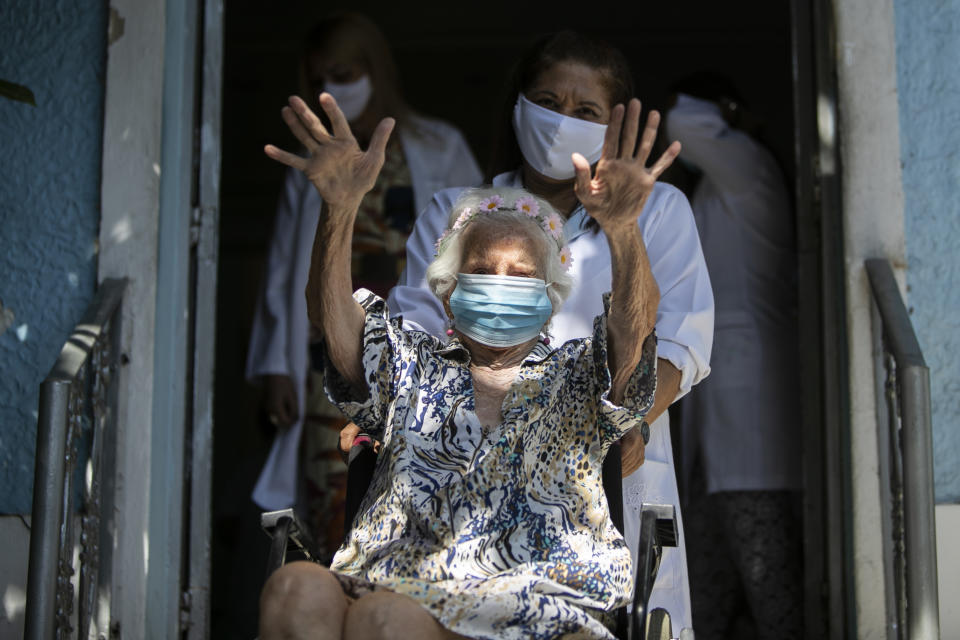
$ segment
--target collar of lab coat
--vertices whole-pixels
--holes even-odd
[[[460,132],[445,122],[412,114],[406,126],[400,127],[398,133],[402,143],[404,156],[410,171],[413,189],[415,211],[418,215],[428,206],[434,193],[451,186],[472,185],[481,183],[482,175],[470,150]]]

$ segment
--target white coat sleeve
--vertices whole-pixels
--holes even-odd
[[[303,174],[288,168],[277,208],[272,236],[269,244],[265,274],[255,310],[247,358],[246,377],[251,382],[256,382],[261,376],[274,374],[293,375],[288,358],[289,304],[294,278],[296,243],[296,233],[298,229],[303,187],[299,178]]]
[[[657,313],[658,357],[667,360],[681,371],[681,379],[678,397],[685,395],[691,388],[709,374],[714,322],[714,300],[708,272],[691,208],[683,193],[668,185],[662,185],[666,192],[658,201],[655,210],[644,213],[651,218],[641,220],[652,272],[660,289],[660,302]]]
[[[703,171],[706,176],[726,192],[735,194],[755,190],[758,179],[764,178],[754,173],[762,167],[768,167],[772,160],[767,151],[747,134],[730,126],[723,117],[720,106],[713,102],[679,94],[675,105],[668,113],[666,119],[666,133],[668,138],[679,140],[682,146],[681,158],[691,163]]]
[[[388,297],[388,306],[393,317],[402,316],[404,328],[422,330],[434,336],[442,336],[445,329],[446,316],[441,302],[430,290],[426,282],[425,271],[434,258],[436,242],[446,227],[452,204],[463,189],[453,188],[436,193],[427,207],[418,217],[406,245],[407,253],[406,267]]]
[[[467,186],[478,186],[482,182],[483,176],[470,147],[463,135],[458,129],[453,128],[450,134],[451,156],[451,161],[448,166],[449,170],[444,179],[444,187]]]

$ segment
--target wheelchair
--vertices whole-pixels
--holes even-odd
[[[673,638],[669,613],[661,608],[648,610],[649,599],[657,574],[664,547],[676,547],[678,538],[675,506],[643,503],[642,507],[637,562],[635,569],[635,585],[632,606],[618,609],[615,634],[619,640],[669,640]],[[305,559],[323,564],[330,559],[318,556],[309,531],[296,515],[293,508],[276,511],[266,512],[261,515],[261,526],[271,540],[266,573],[267,579],[276,570],[285,564],[288,551],[299,553]],[[349,453],[345,521],[347,531],[351,527],[362,500],[371,482],[376,462],[376,454],[368,439],[362,439],[366,441],[354,445]],[[624,533],[620,452],[620,445],[616,442],[610,449],[603,465],[603,483],[612,520],[620,533]]]

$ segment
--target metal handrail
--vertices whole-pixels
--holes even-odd
[[[891,267],[887,259],[871,259],[864,262],[882,323],[885,349],[891,354],[895,367],[898,416],[892,411],[890,417],[893,430],[899,428],[899,436],[891,439],[899,444],[902,471],[903,539],[905,574],[905,594],[897,593],[897,600],[905,598],[907,602],[897,602],[905,615],[904,626],[905,636],[911,639],[939,639],[939,616],[935,528],[931,409],[929,372]]]
[[[78,638],[87,638],[95,616],[103,613],[103,598],[99,588],[102,555],[109,554],[111,545],[102,543],[104,525],[110,520],[111,503],[104,501],[103,481],[112,486],[110,479],[102,477],[103,457],[112,455],[104,440],[112,436],[107,427],[111,423],[116,394],[111,384],[118,351],[119,310],[127,280],[109,279],[101,284],[95,298],[63,347],[55,364],[40,388],[24,639],[29,640],[49,640],[71,636],[75,630]],[[83,470],[81,502],[76,504],[78,491],[75,486],[80,456],[88,446],[90,451]],[[74,546],[80,547],[79,593],[74,597]],[[106,512],[106,521],[101,519],[101,511]],[[77,523],[80,529],[79,541],[76,535]]]

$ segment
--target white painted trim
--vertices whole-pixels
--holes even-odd
[[[149,444],[152,432],[155,308],[161,153],[165,19],[165,1],[111,0],[104,117],[99,278],[128,277],[130,281],[123,301],[122,346],[129,362],[118,371],[118,424],[124,425],[118,438],[115,569],[112,598],[113,610],[124,638],[145,638],[146,580],[149,567],[149,504],[151,469]]]
[[[941,640],[960,640],[960,599],[956,598],[960,590],[960,548],[953,542],[960,539],[960,504],[938,504],[935,509],[937,545],[939,605],[940,618]]]
[[[902,287],[905,255],[903,191],[900,158],[893,5],[891,0],[837,0],[835,4],[840,151],[845,243],[850,391],[855,613],[858,639],[888,638],[884,581],[881,490],[879,472],[877,412],[876,380],[871,299],[863,260],[873,257],[885,257],[893,263]]]
[[[192,201],[194,100],[196,88],[198,23],[197,0],[165,0],[166,22],[163,83],[162,148],[158,241],[153,406],[153,429],[150,442],[152,473],[149,514],[150,524],[149,553],[151,560],[147,583],[146,637],[152,639],[176,638],[180,635],[184,520],[185,444],[189,374],[190,317],[189,313],[191,253],[190,228],[193,205]]]
[[[203,0],[202,49],[200,111],[201,128],[199,158],[198,199],[196,238],[196,270],[194,275],[193,360],[193,387],[189,513],[189,564],[186,577],[187,596],[189,600],[189,619],[186,631],[186,640],[205,640],[210,634],[211,610],[212,463],[213,459],[214,375],[216,356],[217,271],[219,244],[219,225],[221,150],[222,79],[224,44],[224,0]]]

